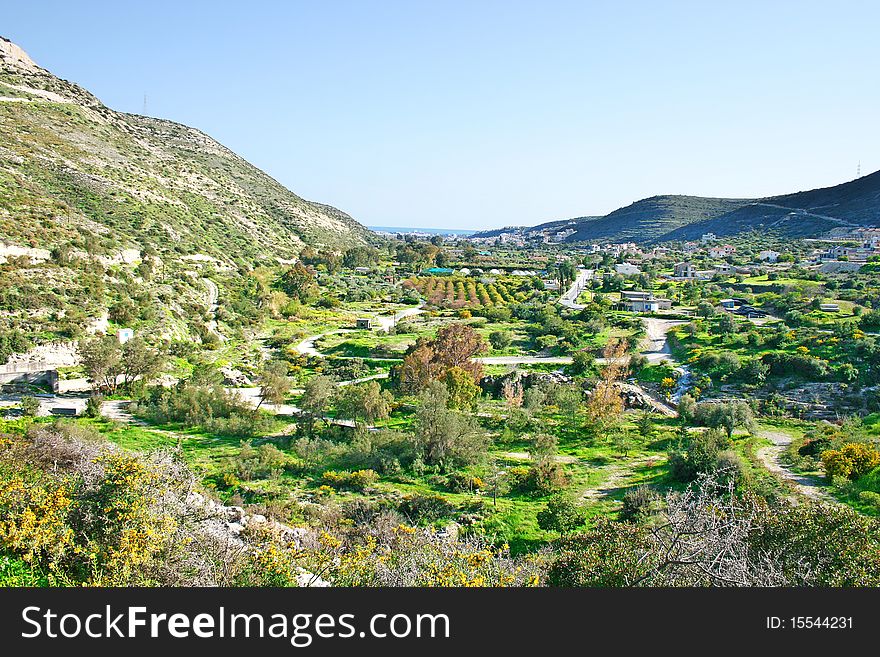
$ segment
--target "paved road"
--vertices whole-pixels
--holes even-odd
[[[568,290],[561,295],[559,302],[562,305],[577,310],[585,308],[585,305],[577,303],[578,298],[585,288],[588,281],[592,280],[594,274],[594,270],[587,269],[583,269]]]

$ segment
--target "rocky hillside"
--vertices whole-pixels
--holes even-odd
[[[206,277],[221,278],[220,310],[232,324],[245,310],[227,304],[231,288],[247,291],[246,273],[261,265],[294,259],[304,245],[340,250],[368,239],[368,230],[334,207],[304,200],[199,130],[168,121],[110,110],[89,92],[42,69],[18,46],[0,37],[0,339],[14,329],[37,339],[107,327],[107,318],[125,325],[148,321],[161,335],[183,339],[205,333],[213,303]]]
[[[51,247],[84,234],[94,235],[107,248],[172,248],[180,254],[206,253],[224,260],[250,261],[261,256],[292,257],[306,243],[335,247],[366,238],[366,230],[345,213],[328,206],[301,199],[255,167],[200,131],[169,121],[121,113],[109,109],[90,93],[41,69],[16,45],[2,38],[0,48],[0,231],[8,241],[22,245]]]
[[[599,218],[585,217],[563,222],[552,222],[527,229],[531,232],[546,229],[553,233],[557,227],[576,228],[576,232],[566,239],[570,242],[595,240],[609,241],[661,242],[670,240],[693,239],[709,231],[724,236],[752,230],[773,231],[782,236],[793,237],[818,236],[840,227],[880,226],[880,171],[853,181],[832,187],[758,199],[707,198],[691,196],[657,196],[644,199]]]

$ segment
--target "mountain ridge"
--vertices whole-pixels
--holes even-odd
[[[880,227],[880,171],[850,181],[827,187],[761,198],[732,198],[679,195],[657,195],[636,201],[601,217],[582,217],[543,223],[524,229],[527,234],[547,231],[552,234],[571,227],[576,231],[563,240],[567,242],[591,241],[631,241],[639,243],[656,243],[668,241],[693,239],[708,232],[726,236],[754,230],[776,230],[786,237],[817,237],[839,227]]]

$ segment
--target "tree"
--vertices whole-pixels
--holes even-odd
[[[627,341],[609,341],[605,348],[603,354],[607,362],[586,404],[587,417],[595,424],[602,425],[609,420],[617,417],[624,410],[624,401],[618,383],[625,377],[627,366],[626,357]]]
[[[724,449],[728,447],[729,443],[722,431],[714,429],[690,433],[685,430],[680,434],[680,441],[676,448],[669,453],[669,465],[670,475],[675,481],[689,482],[695,480],[701,475],[713,472],[718,469],[720,457]]]
[[[420,404],[416,412],[415,430],[413,438],[416,450],[424,463],[446,467],[452,465],[464,465],[476,462],[484,456],[487,446],[486,436],[477,431],[473,420],[448,408],[448,392],[444,383],[434,380],[420,396]]]
[[[315,282],[314,276],[310,270],[300,262],[296,262],[292,267],[290,267],[283,272],[279,280],[279,286],[287,295],[304,303],[314,298],[318,292],[318,288]]]
[[[390,392],[383,390],[377,381],[369,381],[362,384],[344,386],[339,389],[336,403],[337,413],[340,418],[353,420],[356,425],[369,424],[381,419],[385,419],[389,416],[393,399]]]
[[[439,330],[436,337],[432,340],[421,338],[407,351],[402,363],[396,370],[396,378],[402,390],[408,393],[417,393],[425,390],[431,381],[444,379],[451,368],[457,367],[469,373],[475,382],[479,382],[483,376],[483,368],[481,362],[473,360],[474,356],[484,353],[489,348],[484,338],[466,323],[453,323]]]
[[[697,307],[696,311],[697,315],[703,318],[710,318],[716,315],[716,311],[715,306],[707,301],[700,301]]]
[[[685,394],[680,398],[678,406],[679,418],[684,424],[694,421],[697,409],[697,403],[693,396]]]
[[[261,370],[258,379],[260,386],[259,395],[261,399],[254,410],[255,413],[264,402],[276,405],[282,404],[291,388],[291,382],[287,375],[288,371],[288,367],[286,362],[277,360],[267,362]]]
[[[408,350],[400,366],[396,371],[397,381],[402,391],[411,394],[420,392],[428,387],[431,381],[436,379],[440,366],[434,359],[435,353],[432,341],[420,337],[415,344]]]
[[[301,413],[306,433],[311,434],[314,430],[315,422],[324,417],[335,391],[334,381],[330,376],[320,375],[311,379],[305,384],[303,393],[300,401]]]
[[[568,496],[561,494],[556,494],[549,500],[544,510],[537,514],[537,524],[542,530],[556,532],[563,535],[581,526],[585,521],[585,515],[582,509]]]
[[[343,258],[343,264],[346,268],[353,269],[357,267],[368,267],[378,262],[379,254],[377,250],[372,247],[359,245],[352,247],[345,251]]]
[[[558,440],[555,435],[546,433],[539,433],[532,438],[532,446],[530,454],[533,463],[538,464],[548,461],[553,461],[558,449]]]
[[[507,347],[511,344],[512,338],[509,331],[501,330],[491,331],[489,335],[489,342],[494,350],[501,350]]]
[[[574,375],[583,375],[591,371],[595,363],[595,358],[592,353],[586,350],[579,350],[574,353],[572,360],[571,370]]]
[[[481,390],[474,380],[471,374],[465,370],[459,367],[453,367],[448,370],[445,378],[445,382],[449,396],[449,407],[462,410],[475,408],[478,400],[481,394]]]
[[[509,409],[519,408],[523,405],[524,398],[523,385],[517,372],[515,374],[506,378],[502,385],[502,395]]]
[[[546,394],[537,386],[531,386],[524,392],[523,399],[523,408],[530,412],[535,412],[539,410],[543,404],[546,398]]]
[[[164,365],[162,356],[159,351],[148,346],[145,340],[141,337],[135,337],[125,342],[121,347],[121,367],[123,379],[123,385],[127,390],[137,380],[147,383],[159,373]]]
[[[644,440],[649,441],[654,435],[656,431],[656,426],[651,411],[647,410],[640,414],[636,422],[636,426],[639,433]]]
[[[103,415],[101,411],[103,399],[100,395],[91,395],[88,399],[84,411],[84,416],[91,418],[99,418]]]
[[[720,335],[726,337],[736,333],[736,323],[733,317],[730,313],[725,312],[718,318],[718,330]]]
[[[568,385],[560,388],[555,395],[555,401],[560,410],[563,417],[563,421],[571,428],[578,423],[583,407],[583,392],[578,386]]]
[[[122,352],[118,340],[112,336],[98,336],[79,343],[79,353],[81,362],[88,379],[96,386],[112,393],[116,391],[118,384],[118,380],[123,371],[122,360]]]
[[[751,430],[754,424],[754,416],[750,407],[745,402],[726,402],[715,404],[708,403],[698,405],[697,419],[700,423],[710,427],[723,429],[726,433],[728,440],[732,439],[733,432],[736,428],[741,426]]]
[[[628,428],[620,428],[613,433],[612,441],[619,454],[621,454],[625,458],[635,445],[635,443]]]
[[[440,363],[444,371],[453,367],[460,367],[470,373],[476,382],[481,380],[483,371],[481,363],[471,359],[488,351],[488,346],[484,338],[468,324],[462,323],[452,323],[440,329],[434,341],[435,360]]]

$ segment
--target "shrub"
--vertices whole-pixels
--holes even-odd
[[[435,494],[414,494],[404,498],[398,507],[398,511],[413,523],[424,522],[433,522],[442,518],[450,516],[456,511],[456,507],[445,498]]]
[[[719,456],[729,443],[724,433],[713,428],[705,431],[688,434],[681,442],[669,455],[669,472],[673,480],[684,482],[694,481],[700,473],[706,473],[716,470],[719,465]]]
[[[93,418],[97,418],[101,417],[101,410],[103,398],[97,395],[91,395],[87,401],[84,412],[85,417]]]
[[[662,506],[662,498],[658,493],[649,487],[645,486],[640,486],[629,490],[624,494],[622,508],[620,512],[620,519],[626,521],[637,522],[649,517],[659,511]]]
[[[873,491],[861,491],[859,494],[859,501],[866,505],[873,507],[875,510],[880,511],[880,494]]]
[[[583,525],[585,518],[583,510],[571,499],[562,495],[555,495],[547,504],[544,510],[537,514],[537,522],[539,527],[546,531],[552,531],[562,534],[567,533]]]
[[[836,477],[844,478],[854,481],[858,479],[880,464],[880,453],[873,446],[862,443],[846,443],[838,450],[827,450],[822,453],[821,457],[827,476],[832,479]]]
[[[507,331],[501,330],[497,330],[489,333],[489,342],[494,349],[503,349],[510,345],[512,340],[510,333]]]
[[[378,481],[379,475],[373,470],[367,469],[350,472],[344,472],[329,470],[323,473],[322,478],[323,483],[338,490],[343,489],[362,491],[369,486],[374,484]]]
[[[33,417],[37,415],[40,405],[39,400],[33,396],[23,396],[20,401],[20,406],[22,414],[27,417]]]
[[[480,477],[462,472],[453,472],[446,477],[445,482],[446,487],[452,492],[457,492],[459,493],[466,492],[470,493],[475,491],[485,489],[486,483]]]
[[[256,448],[247,443],[243,443],[239,455],[234,459],[233,463],[236,475],[244,480],[260,479],[280,476],[282,470],[287,463],[287,456],[273,445],[266,443]]]

